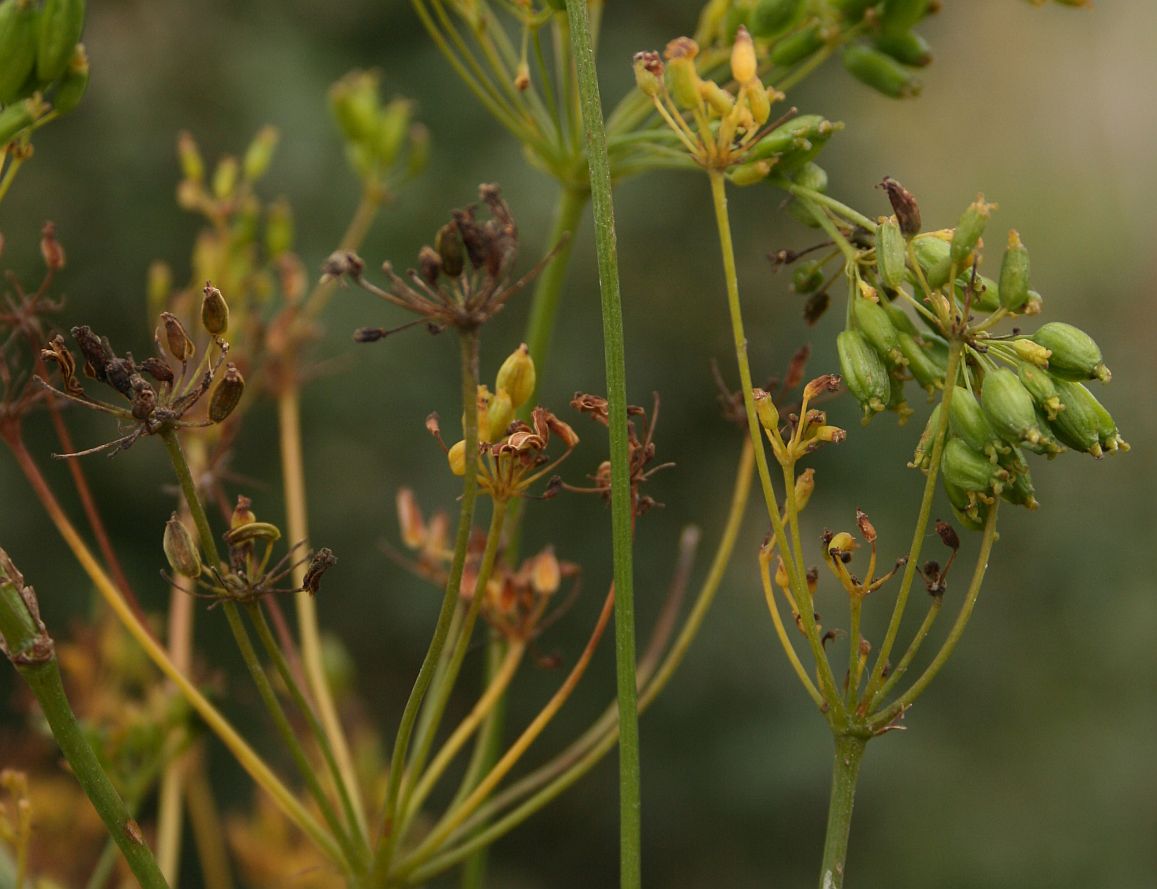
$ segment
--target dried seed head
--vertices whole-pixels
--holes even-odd
[[[175,360],[185,363],[195,354],[195,345],[176,316],[168,312],[162,312],[161,319],[165,335],[165,342],[169,352]]]
[[[203,299],[201,309],[201,318],[203,326],[208,333],[214,336],[222,335],[227,331],[229,322],[229,308],[220,290],[207,282],[203,290]]]
[[[877,538],[877,534],[876,530],[865,512],[857,507],[856,514],[857,525],[864,540],[870,544],[875,542]]]
[[[202,564],[198,550],[189,532],[174,512],[166,523],[163,538],[163,549],[170,566],[174,572],[190,578],[199,577],[202,571]]]
[[[653,98],[661,95],[663,87],[664,66],[658,52],[650,51],[643,51],[635,54],[633,61],[634,72],[637,86],[646,96]]]
[[[935,525],[936,532],[945,546],[955,551],[959,549],[960,543],[958,536],[954,528],[948,523],[938,519]]]
[[[441,260],[441,267],[445,274],[452,278],[456,278],[462,274],[465,261],[463,243],[456,222],[451,221],[440,228],[435,237],[435,248]]]
[[[242,397],[245,385],[243,376],[234,363],[229,362],[226,366],[224,375],[214,390],[210,399],[209,410],[209,419],[215,423],[221,423],[231,415]]]
[[[890,177],[884,177],[880,185],[886,191],[904,237],[911,238],[921,230],[922,224],[919,207],[914,196],[896,180]]]
[[[141,371],[146,373],[158,382],[167,383],[172,383],[175,377],[173,372],[169,365],[162,358],[155,356],[151,356],[143,361],[140,366]]]
[[[825,374],[810,381],[806,386],[804,390],[803,396],[805,400],[810,401],[825,392],[838,392],[841,385],[841,377],[836,374]]]
[[[579,437],[572,427],[552,414],[548,414],[546,418],[546,424],[551,434],[559,438],[568,449],[573,449],[579,442]]]
[[[40,251],[46,267],[50,271],[57,271],[65,266],[65,252],[56,237],[54,223],[47,221],[41,229]]]
[[[499,369],[496,380],[496,388],[507,392],[515,408],[519,408],[530,400],[536,386],[536,375],[535,366],[527,345],[523,343],[507,357]]]
[[[322,547],[313,555],[302,582],[302,588],[312,595],[317,595],[322,575],[336,564],[337,558],[329,547]]]

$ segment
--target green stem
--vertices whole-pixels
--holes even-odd
[[[34,594],[11,565],[6,554],[0,551],[0,636],[5,652],[36,697],[53,735],[78,782],[122,852],[127,863],[143,889],[168,889],[168,884],[129,809],[117,792],[84,734],[68,702],[51,639],[39,618]]]
[[[866,738],[848,735],[836,736],[832,783],[827,826],[819,884],[820,889],[843,889],[845,874],[845,865],[856,784],[866,743]]]
[[[931,513],[941,456],[947,437],[950,403],[953,393],[963,345],[961,340],[953,340],[950,345],[944,390],[941,403],[940,427],[936,435],[919,513],[916,522],[904,572],[885,637],[881,645],[863,698],[869,712],[879,697],[879,692],[884,679],[883,675],[898,634],[912,585],[914,581]]]
[[[469,461],[465,475],[454,551],[446,587],[433,636],[402,714],[392,752],[380,842],[374,857],[371,886],[385,886],[390,863],[397,841],[395,826],[402,779],[410,740],[423,700],[433,678],[459,601],[461,583],[472,527],[478,486],[476,473]],[[475,455],[478,450],[478,432],[477,411],[470,408],[476,403],[479,369],[479,331],[472,329],[460,333],[461,372],[461,394],[463,406],[463,431],[466,455]]]
[[[333,808],[318,780],[313,766],[301,745],[275,693],[255,650],[236,603],[224,600],[221,607],[245,664],[282,740],[286,745],[321,813],[342,850],[342,858],[354,868],[361,857]],[[201,548],[211,564],[216,567],[222,563],[205,511],[175,431],[170,427],[160,433],[199,536]]]
[[[531,300],[531,307],[524,338],[535,364],[538,377],[542,378],[546,370],[552,336],[555,328],[562,288],[573,250],[576,233],[590,194],[584,188],[567,185],[561,191],[555,211],[554,222],[547,241],[547,250],[562,244],[539,278]]]
[[[632,501],[628,447],[626,367],[611,176],[590,25],[586,0],[566,0],[572,51],[576,68],[581,111],[591,183],[602,308],[610,439],[612,486],[612,528],[615,595],[615,630],[618,703],[620,722],[620,889],[638,889],[641,885],[641,804],[632,553]]]
[[[799,606],[801,620],[817,666],[820,687],[826,702],[834,713],[843,713],[843,702],[819,638],[803,567],[793,556],[788,543],[790,539],[784,525],[772,483],[760,424],[755,409],[751,374],[739,295],[737,271],[726,198],[724,173],[712,169],[709,173],[724,269],[730,318],[744,404],[759,477],[767,510],[776,538],[781,541],[780,552],[791,580],[791,586]]]

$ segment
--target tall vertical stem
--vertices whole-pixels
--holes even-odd
[[[592,196],[602,309],[611,455],[613,556],[615,591],[615,629],[618,703],[620,720],[620,889],[638,889],[641,885],[641,800],[636,676],[632,549],[632,509],[628,457],[625,354],[610,169],[590,25],[586,0],[566,0],[572,52],[575,61]]]
[[[847,735],[836,736],[830,804],[819,884],[820,889],[842,889],[844,884],[845,866],[854,798],[859,771],[866,744],[866,738]]]

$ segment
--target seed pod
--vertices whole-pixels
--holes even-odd
[[[792,181],[802,187],[822,193],[827,191],[828,183],[828,175],[825,169],[813,162],[808,161],[802,164],[792,175]]]
[[[922,225],[920,210],[914,195],[895,179],[885,176],[880,185],[886,192],[901,230],[906,238],[911,238],[920,232]]]
[[[227,155],[220,159],[214,171],[211,185],[214,196],[219,200],[226,200],[234,195],[240,175],[240,165],[235,157]]]
[[[1016,373],[1009,369],[1001,368],[987,372],[984,378],[980,399],[985,413],[997,434],[1012,444],[1018,444],[1023,441],[1035,445],[1047,440],[1047,434],[1040,429],[1031,395],[1021,383]]]
[[[1111,373],[1103,362],[1101,350],[1090,336],[1075,326],[1061,322],[1051,322],[1044,325],[1033,334],[1032,340],[1052,352],[1049,362],[1049,369],[1055,376],[1072,381],[1097,379],[1107,383],[1111,378]]]
[[[169,353],[174,359],[183,363],[188,361],[195,353],[195,345],[176,316],[168,312],[161,312],[161,319],[165,334],[165,340]]]
[[[510,394],[505,389],[499,388],[492,397],[487,412],[487,416],[485,425],[491,434],[492,438],[496,440],[504,436],[514,416],[514,408]]]
[[[1129,446],[1120,435],[1115,422],[1109,412],[1083,384],[1057,379],[1055,383],[1058,396],[1064,408],[1050,424],[1060,441],[1074,449],[1100,457],[1104,451],[1128,450]]]
[[[777,41],[770,49],[769,58],[773,64],[783,67],[791,66],[803,61],[816,53],[826,44],[820,26],[816,24],[808,27],[801,31],[788,35]]]
[[[755,388],[752,393],[757,419],[764,430],[770,432],[778,427],[779,417],[778,411],[773,402],[770,393],[760,388]]]
[[[732,183],[740,188],[761,183],[771,172],[771,162],[760,160],[739,165],[731,171],[729,178]]]
[[[1011,472],[1009,483],[1000,495],[1011,504],[1024,506],[1030,510],[1038,509],[1039,503],[1035,497],[1035,490],[1028,467],[1018,449],[1014,448],[1007,462],[1002,459],[1002,465]]]
[[[905,332],[913,336],[917,336],[919,332],[911,318],[896,301],[881,299],[879,304],[888,315],[894,327],[900,332]]]
[[[378,108],[380,101],[378,82],[379,77],[375,72],[354,70],[346,74],[330,88],[329,95],[330,106],[342,132],[348,142],[362,142],[368,139],[375,133],[378,121]]]
[[[851,301],[852,319],[863,336],[890,367],[906,362],[899,347],[897,333],[886,311],[874,301],[860,296],[852,296]]]
[[[222,335],[227,331],[229,322],[229,308],[220,290],[207,283],[203,290],[203,298],[201,310],[201,318],[203,326],[207,332],[214,336]]]
[[[35,66],[38,40],[37,29],[37,8],[27,0],[4,0],[0,5],[0,104],[7,106],[28,95],[23,91]],[[0,138],[0,145],[7,140]],[[75,43],[75,38],[69,48]]]
[[[1017,230],[1009,230],[1008,245],[1002,261],[999,288],[1001,305],[1008,310],[1014,312],[1019,311],[1028,299],[1029,261],[1028,252],[1021,241]]]
[[[376,155],[384,167],[391,167],[397,160],[408,133],[413,111],[412,103],[405,99],[397,98],[390,101],[380,112],[374,139],[374,148]]]
[[[795,25],[802,16],[805,6],[804,0],[758,0],[751,14],[749,25],[752,34],[758,38],[765,39],[777,36]]]
[[[234,363],[228,362],[226,367],[224,375],[213,391],[210,400],[208,414],[210,421],[214,423],[220,423],[227,419],[237,406],[243,394],[245,385],[243,377]]]
[[[904,280],[906,265],[906,244],[898,223],[893,217],[880,223],[876,232],[876,251],[877,269],[881,284],[890,290],[896,290]]]
[[[0,149],[26,129],[34,124],[38,118],[41,110],[46,106],[34,97],[8,106],[0,110]]]
[[[819,289],[825,279],[822,262],[815,260],[802,262],[794,271],[792,288],[795,292],[803,294],[811,293]]]
[[[74,47],[80,39],[84,26],[85,0],[44,0],[40,16],[36,63],[38,80],[42,83],[49,83],[57,79],[65,70]]]
[[[988,514],[989,506],[950,482],[942,475],[941,479],[942,485],[950,501],[954,515],[963,526],[973,530],[982,530]]]
[[[970,258],[978,243],[993,209],[996,209],[996,205],[986,202],[981,194],[964,212],[953,234],[950,249],[950,256],[957,269],[965,269],[970,263]]]
[[[245,180],[249,182],[254,182],[261,178],[268,170],[275,150],[279,140],[279,132],[274,126],[266,125],[258,132],[247,148],[242,163],[242,173]]]
[[[909,468],[918,468],[925,472],[929,469],[936,435],[939,429],[942,407],[942,403],[937,403],[931,413],[917,444],[912,460],[907,464]]]
[[[699,106],[700,99],[699,86],[701,79],[696,70],[694,60],[699,50],[698,45],[691,38],[682,37],[671,41],[665,49],[666,65],[666,78],[668,90],[678,107],[685,110],[690,110]]]
[[[914,239],[912,243],[916,259],[923,273],[927,284],[934,289],[942,287],[948,280],[951,269],[950,244],[937,233],[931,233],[925,236]]]
[[[465,458],[465,449],[466,443],[464,440],[460,440],[451,447],[447,453],[448,463],[452,473],[456,476],[464,476],[466,463]]]
[[[460,276],[464,270],[465,258],[464,249],[457,224],[453,221],[441,227],[435,236],[435,248],[442,260],[442,272],[453,279]]]
[[[894,98],[907,98],[919,95],[923,85],[908,69],[886,54],[866,44],[858,43],[850,45],[844,52],[842,58],[845,69],[864,84],[887,96]]]
[[[963,299],[963,294],[970,288],[972,288],[971,308],[985,312],[992,312],[1000,307],[999,287],[996,282],[984,275],[977,274],[974,282],[971,273],[958,277],[957,284],[958,293]]]
[[[985,454],[991,462],[996,463],[1001,452],[1007,453],[1010,449],[1008,445],[1003,444],[982,410],[981,406],[971,391],[958,385],[953,392],[949,410],[949,422],[952,433],[961,439],[973,450]]]
[[[818,140],[822,140],[831,133],[832,123],[820,115],[808,114],[798,116],[784,123],[767,133],[746,155],[749,160],[768,159],[783,155],[789,151],[809,149]]]
[[[52,97],[52,108],[59,114],[68,113],[78,105],[86,92],[89,81],[89,64],[84,44],[76,44],[63,76]]]
[[[830,0],[830,5],[843,15],[846,20],[853,22],[857,22],[862,19],[867,9],[873,5],[878,0]]]
[[[882,28],[886,31],[906,31],[920,22],[928,12],[929,0],[884,0],[880,14],[880,21]]]
[[[174,512],[166,523],[163,536],[163,548],[167,561],[174,572],[189,578],[197,578],[202,572],[202,564],[198,550],[188,530]]]
[[[941,459],[941,468],[946,482],[968,493],[986,494],[990,492],[1000,494],[1009,479],[1008,471],[990,461],[985,455],[971,448],[963,439],[953,436],[947,440]]]
[[[875,48],[902,64],[911,67],[926,67],[932,62],[933,58],[930,46],[925,38],[913,31],[885,31],[873,41]]]
[[[931,394],[937,389],[943,389],[947,367],[938,362],[930,350],[920,345],[914,336],[906,331],[899,331],[897,335],[898,346],[914,379]]]
[[[1046,416],[1049,421],[1055,420],[1057,415],[1064,407],[1059,398],[1053,378],[1047,371],[1027,363],[1019,363],[1017,369],[1018,377],[1031,396],[1038,409],[1044,411]]]
[[[507,391],[515,409],[529,401],[533,394],[536,383],[536,370],[527,345],[523,343],[507,357],[499,369],[496,380],[496,388]]]
[[[844,380],[849,390],[861,405],[866,423],[873,413],[883,411],[891,398],[891,381],[886,368],[880,358],[858,330],[844,330],[837,336],[837,348]]]

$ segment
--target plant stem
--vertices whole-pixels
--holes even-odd
[[[768,514],[798,603],[802,623],[817,666],[820,688],[833,713],[842,714],[843,703],[816,629],[811,599],[803,573],[803,567],[793,556],[772,483],[760,424],[755,410],[752,381],[740,302],[735,257],[727,206],[724,173],[719,170],[710,170],[709,174],[724,269],[730,318],[744,404],[759,477]]]
[[[546,242],[547,249],[552,249],[561,243],[557,253],[541,273],[532,296],[530,312],[524,336],[535,364],[538,377],[542,378],[547,367],[552,336],[556,325],[562,289],[573,250],[577,230],[590,195],[584,188],[564,184],[556,204],[553,226]]]
[[[832,783],[827,826],[819,884],[820,889],[843,889],[846,858],[855,791],[860,767],[867,740],[862,737],[850,735],[838,735],[835,740]]]
[[[339,853],[333,840],[233,727],[180,669],[176,667],[85,544],[67,517],[31,456],[20,442],[9,442],[18,463],[62,538],[113,613],[161,672],[174,683],[198,715],[230,751],[253,780],[267,792],[285,816],[300,829],[332,860],[338,860]]]
[[[469,462],[465,473],[454,553],[445,591],[433,636],[404,709],[393,747],[379,844],[374,856],[371,882],[372,886],[385,886],[390,863],[397,840],[395,821],[409,743],[423,700],[435,673],[459,599],[461,584],[472,527],[478,484],[473,465]],[[461,393],[463,408],[463,432],[466,455],[475,455],[478,451],[478,432],[477,411],[471,409],[477,398],[479,351],[479,331],[472,329],[460,333],[461,371]]]
[[[632,513],[626,405],[627,397],[624,339],[615,232],[611,175],[590,24],[586,0],[566,0],[572,52],[575,63],[592,194],[602,311],[609,422],[612,485],[611,497],[615,599],[615,630],[618,704],[620,720],[620,889],[638,889],[641,885],[641,796],[635,650],[635,630],[632,555]]]
[[[0,550],[0,638],[3,642],[4,651],[36,697],[52,733],[75,777],[123,854],[127,863],[143,889],[168,889],[168,885],[127,806],[115,789],[79,725],[67,699],[55,654],[54,645],[36,611],[35,595],[30,588],[21,586],[21,578]]]

